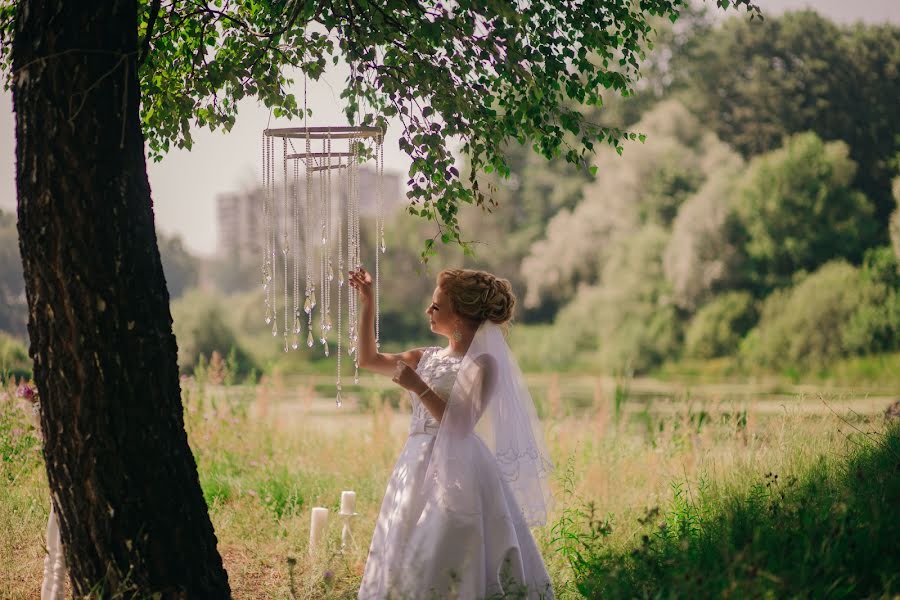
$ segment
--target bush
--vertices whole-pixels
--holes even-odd
[[[885,246],[871,249],[867,252],[861,272],[862,287],[861,298],[858,308],[844,329],[845,344],[849,351],[858,354],[867,354],[879,352],[889,352],[900,348],[900,272],[897,259],[890,247]]]
[[[27,349],[24,344],[17,339],[0,331],[0,378],[28,379],[32,379],[32,362],[28,355]]]
[[[752,364],[768,368],[779,369],[789,366],[808,368],[820,368],[837,358],[846,354],[842,335],[844,326],[855,312],[860,298],[858,270],[842,261],[827,264],[794,288],[774,292],[765,300],[758,326],[745,341],[741,354]]]
[[[192,373],[199,364],[201,356],[208,360],[216,351],[222,356],[228,356],[233,362],[230,366],[239,376],[246,376],[257,368],[256,363],[239,342],[234,330],[226,321],[223,315],[223,310],[217,298],[193,290],[180,299],[172,303],[173,329],[177,339],[179,368],[184,373]]]
[[[747,292],[729,292],[717,297],[698,311],[688,327],[685,339],[685,353],[691,357],[704,359],[730,355],[736,353],[745,334],[754,326],[759,315],[752,295]]]

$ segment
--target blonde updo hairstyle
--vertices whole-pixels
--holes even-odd
[[[484,271],[461,269],[445,269],[439,273],[437,279],[439,287],[447,296],[455,313],[479,325],[487,319],[508,330],[508,324],[513,317],[516,298],[509,281],[495,276]]]

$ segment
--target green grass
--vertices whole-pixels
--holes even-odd
[[[695,575],[706,571],[715,553],[732,552],[740,541],[732,531],[764,531],[755,525],[740,530],[727,520],[715,528],[696,529],[707,534],[682,535],[765,488],[767,471],[779,474],[777,489],[791,498],[812,468],[823,481],[838,481],[840,460],[849,454],[844,418],[848,408],[867,413],[853,423],[879,429],[881,405],[859,401],[859,396],[824,395],[831,409],[813,391],[771,400],[769,389],[741,386],[737,392],[670,386],[661,392],[654,381],[546,375],[527,375],[536,398],[543,404],[550,454],[559,469],[551,483],[557,501],[548,526],[532,530],[548,566],[558,599],[593,597],[591,573],[602,573],[602,589],[622,589],[622,595],[641,594],[644,588],[689,598],[691,590],[700,589],[700,596],[720,594],[720,588],[671,583],[683,571]],[[364,376],[361,386],[345,386],[346,405],[338,411],[330,398],[330,378],[268,374],[260,385],[219,386],[188,379],[182,383],[185,424],[234,598],[355,598],[388,475],[406,438],[407,405],[393,406],[392,382]],[[40,583],[49,494],[39,447],[26,412],[9,388],[0,394],[0,598],[32,598]],[[355,542],[344,553],[339,552],[340,524],[334,517],[342,490],[356,490],[358,516],[354,523]],[[325,551],[310,559],[307,551],[311,507],[324,506],[332,510]],[[786,509],[770,522],[801,538],[801,550],[812,552],[820,543],[817,530],[793,528]],[[562,544],[563,532],[571,549],[588,540],[594,527],[596,540],[580,552],[593,561],[579,565]],[[762,562],[772,545],[750,546],[763,577],[783,574]],[[871,560],[848,561],[848,568],[861,582]],[[638,550],[661,565],[654,571],[629,553]],[[660,522],[680,535],[667,541],[658,536]],[[854,520],[865,503],[842,500]],[[745,561],[729,554],[722,562],[735,572]],[[645,587],[626,587],[628,572]],[[593,501],[594,519],[586,520],[587,507]],[[716,546],[719,536],[739,540]],[[612,564],[632,569],[612,574]],[[639,540],[647,534],[653,554]],[[774,588],[776,596],[798,588]],[[880,540],[897,533],[887,526]],[[799,482],[788,486],[785,483],[793,475]]]
[[[822,455],[789,473],[766,472],[736,486],[722,486],[702,479],[694,492],[691,485],[674,482],[672,496],[665,509],[651,508],[632,524],[632,542],[619,545],[610,542],[614,521],[598,515],[595,504],[568,510],[556,525],[556,537],[574,572],[573,587],[587,598],[811,597],[831,598],[890,597],[900,592],[900,422],[881,433],[848,427],[846,455]]]

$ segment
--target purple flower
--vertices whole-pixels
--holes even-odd
[[[17,389],[16,393],[19,398],[23,398],[33,403],[36,400],[37,392],[35,388],[33,388],[26,384],[21,384]]]
[[[323,580],[324,578],[325,583],[329,584],[333,582],[334,578],[334,573],[330,570],[326,570],[323,575]]]

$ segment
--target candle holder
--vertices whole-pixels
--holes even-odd
[[[341,537],[341,551],[342,553],[353,539],[350,522],[352,518],[358,516],[357,512],[349,513],[341,512],[339,515],[343,522]]]

